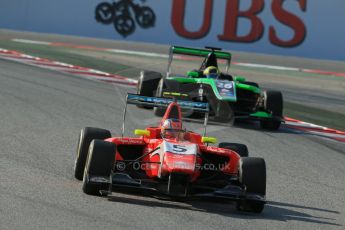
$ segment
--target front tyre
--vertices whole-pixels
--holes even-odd
[[[236,143],[232,143],[222,142],[223,143],[219,143],[218,147],[235,151],[237,153],[242,157],[248,157],[249,154],[247,146],[243,144]]]
[[[93,140],[90,145],[89,151],[83,176],[83,189],[84,193],[91,195],[100,195],[102,190],[106,191],[110,191],[112,182],[111,179],[111,175],[115,160],[116,146],[115,144],[110,142],[99,140]]]
[[[153,97],[158,85],[160,80],[162,77],[162,75],[160,73],[152,71],[141,71],[140,74],[137,85],[137,94],[142,96]],[[137,106],[141,108],[152,109],[152,107],[137,105]]]
[[[141,71],[140,74],[137,86],[137,94],[144,96],[150,97],[154,96],[154,92],[157,88],[159,83],[162,78],[162,76],[160,73],[152,71]]]
[[[272,114],[272,116],[281,118],[283,113],[283,97],[281,92],[279,91],[267,90],[268,91],[264,91],[263,95],[264,99],[264,109],[271,114]],[[273,130],[277,130],[280,128],[281,122],[280,120],[272,119],[268,120],[261,120],[260,122],[260,126],[264,129]]]
[[[215,113],[216,113],[214,119],[216,122],[225,123],[229,124],[230,126],[234,125],[235,119],[234,109],[232,104],[225,101],[218,101]]]
[[[86,127],[81,130],[77,146],[77,150],[75,163],[74,168],[74,174],[75,178],[79,180],[83,180],[83,175],[86,161],[88,153],[89,146],[92,140],[96,139],[100,139],[103,140],[111,137],[111,135],[110,131],[103,129],[96,128],[90,127]]]
[[[258,195],[265,197],[266,193],[266,167],[264,159],[255,157],[245,157],[241,159],[239,170],[239,181],[245,189],[246,193],[250,193]],[[262,212],[264,208],[264,201],[244,199],[237,202],[237,210],[242,211],[258,213]]]
[[[156,97],[163,97],[164,80],[165,79],[161,79],[159,82],[156,92]],[[154,107],[153,110],[155,115],[161,117],[163,117],[165,113],[166,109],[162,107]]]

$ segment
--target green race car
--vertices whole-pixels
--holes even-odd
[[[164,76],[158,72],[150,71],[141,71],[137,87],[137,93],[142,96],[171,97],[178,97],[184,100],[189,100],[198,102],[208,102],[210,106],[210,115],[215,121],[231,123],[239,119],[250,119],[259,120],[262,128],[273,130],[277,130],[280,126],[283,120],[283,98],[280,91],[270,90],[262,90],[257,83],[247,81],[243,76],[233,76],[228,73],[232,57],[231,53],[222,51],[218,48],[208,47],[202,49],[172,46],[170,50],[167,72]],[[155,107],[154,110],[155,115],[161,116],[165,113],[165,108]],[[187,114],[187,116],[198,116],[198,114]]]

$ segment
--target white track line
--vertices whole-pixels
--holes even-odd
[[[237,62],[235,65],[247,67],[260,68],[270,69],[274,70],[278,70],[295,71],[301,71],[301,69],[299,68],[287,67],[281,66],[267,65],[261,64],[245,63]]]
[[[136,55],[139,56],[152,57],[167,58],[170,56],[169,55],[150,52],[134,51],[130,50],[114,49],[105,49],[107,48],[101,50],[103,50],[109,52],[120,54]],[[298,68],[280,66],[270,65],[259,64],[251,63],[247,63],[235,62],[234,65],[253,68],[262,68],[274,70],[299,71],[298,72],[302,71],[302,69]],[[12,41],[23,43],[33,44],[48,45],[52,45],[55,43],[49,42],[40,41],[21,39],[12,39]],[[77,44],[75,47],[78,48]]]
[[[156,53],[147,52],[135,51],[126,50],[116,49],[106,49],[106,51],[107,51],[120,54],[125,54],[141,56],[150,57],[169,58],[168,57],[170,56],[168,55]]]
[[[65,63],[44,59],[28,55],[13,51],[6,50],[0,48],[0,56],[5,59],[7,59],[26,64],[34,66],[37,66],[41,68],[49,69],[61,72],[79,76],[86,78],[95,80],[111,82],[115,83],[131,85],[134,86],[137,82],[136,80],[117,75],[111,74],[101,71],[83,67],[72,65]]]
[[[31,44],[46,45],[50,45],[51,43],[52,42],[37,41],[33,40],[21,39],[12,39],[12,41],[17,42]]]

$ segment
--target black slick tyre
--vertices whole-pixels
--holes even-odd
[[[156,90],[160,80],[161,80],[162,76],[160,73],[152,71],[141,71],[140,74],[138,81],[137,88],[137,94],[143,96],[151,97],[155,96],[155,93],[154,93]],[[152,109],[152,107],[142,106],[138,105],[139,109],[140,108]]]
[[[247,146],[243,144],[235,143],[221,142],[223,143],[219,143],[218,147],[227,149],[232,150],[239,154],[242,157],[248,157],[249,155]]]
[[[269,91],[264,91],[263,95],[264,99],[264,109],[275,117],[282,117],[283,111],[283,97],[281,92],[280,91],[268,90]],[[263,129],[272,130],[278,130],[281,124],[281,120],[271,119],[260,120],[260,124]]]
[[[142,96],[146,96],[150,97],[154,96],[154,91],[156,90],[159,83],[162,77],[162,76],[160,73],[152,71],[141,71],[140,74],[137,86],[137,94],[141,95]]]
[[[266,193],[266,167],[264,159],[255,157],[245,157],[241,159],[239,170],[239,181],[245,189],[246,193],[251,193],[259,195],[264,197]],[[236,206],[239,211],[244,211],[248,212],[261,213],[264,208],[264,202],[260,200],[252,200],[244,199],[246,200],[241,200],[237,202],[237,206]]]
[[[235,121],[235,117],[233,105],[232,104],[225,101],[218,101],[216,111],[215,110],[216,116],[215,114],[214,120],[217,122],[223,123],[227,123],[228,125],[233,126]]]
[[[100,139],[103,140],[111,137],[111,135],[110,131],[102,129],[90,127],[86,127],[81,130],[77,146],[77,150],[75,163],[74,168],[74,177],[79,180],[83,180],[83,175],[86,161],[88,153],[89,146],[92,140],[96,139]]]
[[[109,191],[111,187],[111,173],[114,166],[115,157],[116,149],[116,145],[110,142],[99,140],[93,140],[90,145],[89,151],[83,176],[83,189],[84,193],[91,195],[101,195],[100,191],[103,190]]]
[[[161,79],[159,82],[159,83],[157,87],[156,94],[155,96],[158,97],[163,97],[164,80],[165,79]],[[154,107],[153,110],[155,115],[160,117],[164,116],[166,109],[161,107]]]

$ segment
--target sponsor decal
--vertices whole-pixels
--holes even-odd
[[[228,151],[226,150],[224,150],[224,149],[213,146],[207,146],[206,151],[214,152],[225,153]]]
[[[126,170],[126,166],[127,166],[125,162],[118,161],[120,162],[116,162],[115,165],[115,169],[118,171],[125,171]]]
[[[224,5],[225,13],[222,33],[218,34],[217,37],[219,41],[235,42],[242,43],[252,43],[261,40],[267,27],[268,27],[268,39],[271,44],[282,47],[295,47],[303,43],[306,37],[307,29],[305,24],[302,18],[296,15],[296,13],[305,13],[307,10],[307,0],[299,0],[293,1],[296,6],[296,12],[292,12],[287,9],[286,8],[285,0],[276,0],[266,1],[266,5],[264,0],[251,0],[249,8],[243,10],[240,6],[240,0],[226,0]],[[172,26],[176,33],[181,37],[189,39],[201,39],[210,34],[213,18],[220,15],[214,15],[214,6],[219,1],[211,0],[205,0],[200,3],[204,9],[203,14],[198,18],[193,18],[193,20],[200,20],[200,29],[196,31],[191,31],[186,28],[185,15],[188,10],[186,4],[188,0],[174,0],[172,8]],[[259,14],[265,10],[265,7],[269,9],[273,18],[281,24],[281,25],[265,25]],[[247,34],[239,34],[241,24],[240,21],[246,19],[250,24],[250,28]],[[282,25],[287,26],[293,31],[293,36],[285,37],[278,31]],[[216,26],[220,27],[222,26],[217,24]]]
[[[217,88],[219,93],[221,97],[234,97],[235,94],[234,89],[234,82],[229,81],[225,80],[217,80],[216,83]]]
[[[95,18],[97,22],[108,25],[109,24],[113,24],[115,30],[124,37],[128,36],[135,32],[137,23],[141,28],[147,29],[154,26],[156,18],[154,11],[148,6],[143,6],[133,0],[118,0],[111,3],[103,2],[97,5],[95,11]],[[145,3],[145,0],[141,0],[141,2]]]
[[[91,176],[89,179],[90,182],[103,183],[110,183],[110,179],[105,177],[103,177]]]
[[[188,144],[184,144],[178,143],[180,144],[175,143],[171,143],[166,141],[164,141],[164,148],[166,152],[170,152],[175,154],[188,155],[196,155],[197,153],[197,148],[196,144],[191,144],[193,143]]]
[[[168,98],[158,98],[142,96],[134,94],[128,94],[128,96],[127,100],[130,101],[137,101],[141,102],[152,103],[152,105],[168,105],[175,100]],[[180,106],[184,108],[199,109],[207,110],[208,108],[208,103],[200,102],[186,101],[182,101],[178,100],[177,102]]]
[[[141,140],[136,139],[126,138],[122,138],[120,139],[119,140],[119,145],[120,143],[125,144],[144,144],[144,142],[140,139]]]

